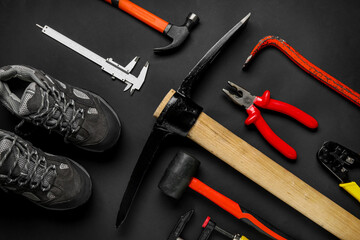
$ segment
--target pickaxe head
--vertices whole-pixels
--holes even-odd
[[[116,224],[117,228],[125,219],[143,178],[163,140],[170,135],[175,135],[185,137],[196,122],[202,111],[202,107],[196,104],[190,97],[193,83],[198,79],[200,75],[211,63],[218,55],[230,38],[243,27],[250,17],[250,13],[249,13],[220,39],[199,61],[184,80],[178,90],[179,91],[170,90],[158,107],[154,114],[157,120],[149,137],[144,147],[133,172],[121,203],[117,218]]]
[[[186,40],[190,33],[193,28],[198,24],[200,19],[197,15],[193,13],[189,13],[183,25],[179,26],[169,23],[165,29],[163,33],[165,35],[172,39],[172,43],[167,46],[153,49],[155,50],[153,51],[158,54],[168,53],[176,49],[177,48]]]

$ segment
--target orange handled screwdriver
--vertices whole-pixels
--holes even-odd
[[[105,0],[105,1],[122,10],[148,25],[158,31],[162,33],[166,36],[172,39],[172,43],[167,46],[154,49],[154,52],[159,54],[168,52],[176,49],[186,40],[194,26],[198,25],[199,18],[196,14],[190,13],[187,17],[184,24],[180,26],[175,25],[168,22],[153,14],[139,6],[128,0]]]

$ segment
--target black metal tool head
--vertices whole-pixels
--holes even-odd
[[[228,80],[229,87],[222,89],[225,94],[235,103],[246,108],[246,109],[250,107],[253,103],[256,97],[257,96],[250,95],[252,94],[245,89],[229,81]]]
[[[145,145],[134,169],[123,197],[117,217],[116,225],[117,227],[124,222],[141,183],[159,148],[164,139],[171,135],[176,135],[185,137],[197,120],[202,111],[202,108],[190,99],[191,88],[194,81],[199,78],[200,74],[205,70],[216,57],[224,46],[235,33],[244,26],[250,17],[250,13],[238,23],[219,40],[202,58],[189,73],[178,90],[166,104],[166,105],[161,111],[149,137]]]
[[[180,238],[181,234],[185,227],[188,222],[189,222],[195,211],[193,209],[191,210],[190,210],[184,214],[179,218],[177,223],[172,230],[167,239],[168,240],[179,240],[183,238]]]
[[[183,152],[179,152],[170,163],[158,185],[159,189],[165,194],[175,199],[179,199],[185,191],[196,173],[200,165],[200,161],[187,154]]]
[[[197,15],[193,13],[189,13],[183,25],[179,26],[169,23],[167,27],[165,29],[163,33],[163,34],[172,39],[172,43],[167,46],[153,49],[156,54],[161,54],[168,53],[175,50],[176,49],[187,39],[192,29],[198,24],[200,20],[198,16]]]
[[[349,149],[337,143],[330,141],[324,143],[317,153],[317,157],[318,159],[340,182],[345,183],[350,181],[349,176],[349,169],[353,168],[360,167],[360,155]]]
[[[248,21],[251,15],[249,12],[246,16],[231,29],[214,45],[208,51],[193,68],[189,73],[182,83],[178,90],[178,92],[182,94],[187,97],[190,97],[192,85],[198,79],[201,74],[212,62],[217,56],[223,48],[228,41],[233,37],[236,32],[243,28]]]

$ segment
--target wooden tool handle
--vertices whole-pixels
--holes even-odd
[[[282,167],[255,148],[228,130],[204,113],[201,113],[197,121],[189,132],[187,137],[197,143],[201,146],[268,191],[337,237],[341,239],[355,240],[359,238],[360,234],[360,220],[358,219],[322,194]],[[157,118],[175,91],[176,90],[170,90],[154,114]]]
[[[114,1],[117,6],[117,7],[124,11],[143,22],[153,28],[162,33],[163,33],[165,29],[169,23],[168,22],[153,14],[139,6],[128,0],[104,0],[107,2],[111,4],[113,4]]]

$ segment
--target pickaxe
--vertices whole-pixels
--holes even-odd
[[[104,0],[107,2],[120,9],[124,11],[148,25],[158,31],[162,33],[166,36],[172,39],[172,43],[167,46],[154,49],[154,52],[159,54],[163,53],[167,53],[176,49],[186,40],[189,35],[191,30],[199,23],[199,17],[193,13],[189,13],[183,25],[179,26],[170,23],[162,19],[128,0]]]
[[[177,135],[189,138],[274,195],[322,227],[341,239],[357,239],[360,234],[360,220],[355,217],[278,164],[218,123],[203,112],[201,107],[190,99],[191,85],[214,59],[229,39],[246,23],[250,16],[249,14],[237,24],[214,45],[195,66],[190,72],[181,85],[178,91],[170,90],[158,107],[154,114],[157,120],[135,167],[124,195],[119,211],[116,225],[118,226],[125,220],[132,202],[144,176],[163,140],[170,135]]]

